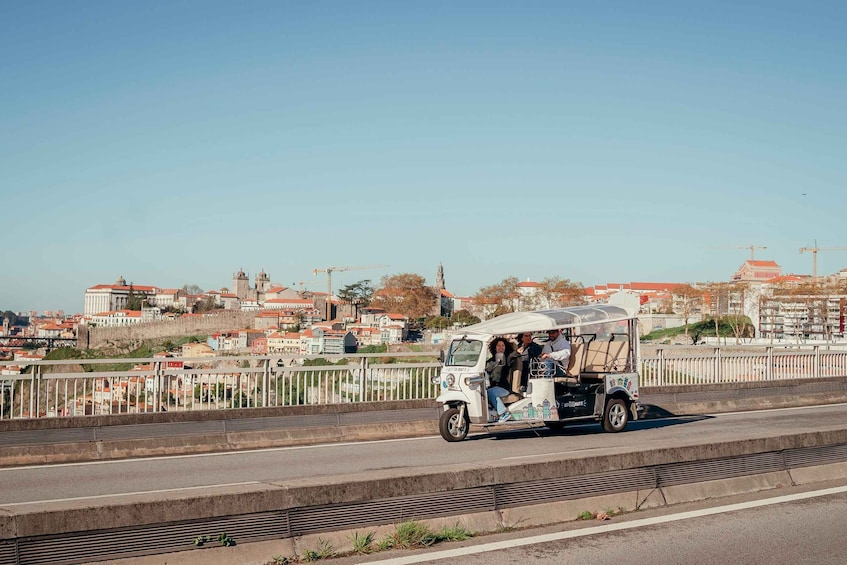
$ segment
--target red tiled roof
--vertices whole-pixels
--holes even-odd
[[[662,291],[669,290],[681,285],[682,283],[651,282],[631,282],[629,288],[632,290],[640,290],[644,291],[648,290],[657,291]]]
[[[784,282],[799,282],[803,281],[807,277],[803,277],[796,275],[784,275],[776,277],[766,280],[765,282],[770,284]]]

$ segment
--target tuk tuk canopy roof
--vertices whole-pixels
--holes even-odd
[[[586,306],[579,306],[545,310],[509,313],[472,325],[463,328],[456,333],[498,335],[528,332],[534,332],[575,327],[585,325],[619,321],[632,319],[635,315],[623,307],[605,304]]]

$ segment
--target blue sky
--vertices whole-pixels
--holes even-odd
[[[689,282],[727,280],[750,254],[743,246],[767,246],[755,258],[776,260],[787,273],[811,273],[813,256],[799,248],[847,246],[844,223],[847,40],[844,2],[397,2],[33,1],[0,3],[0,201],[5,227],[0,256],[0,309],[82,311],[85,288],[118,279],[171,288],[193,283],[207,289],[230,287],[234,271],[267,272],[275,282],[323,291],[327,282],[312,269],[334,266],[390,266],[334,273],[333,287],[410,271],[434,283],[438,264],[443,263],[448,289],[463,296],[510,276],[535,280],[558,275],[586,285],[633,281]],[[847,266],[847,251],[820,251],[817,271],[829,274]]]

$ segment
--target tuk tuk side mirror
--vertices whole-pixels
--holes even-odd
[[[442,350],[439,350],[438,358],[439,362],[443,364],[445,359],[445,356],[443,348]]]

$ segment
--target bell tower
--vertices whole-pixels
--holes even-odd
[[[234,276],[233,281],[233,293],[240,299],[246,298],[250,290],[248,277],[241,268]]]

